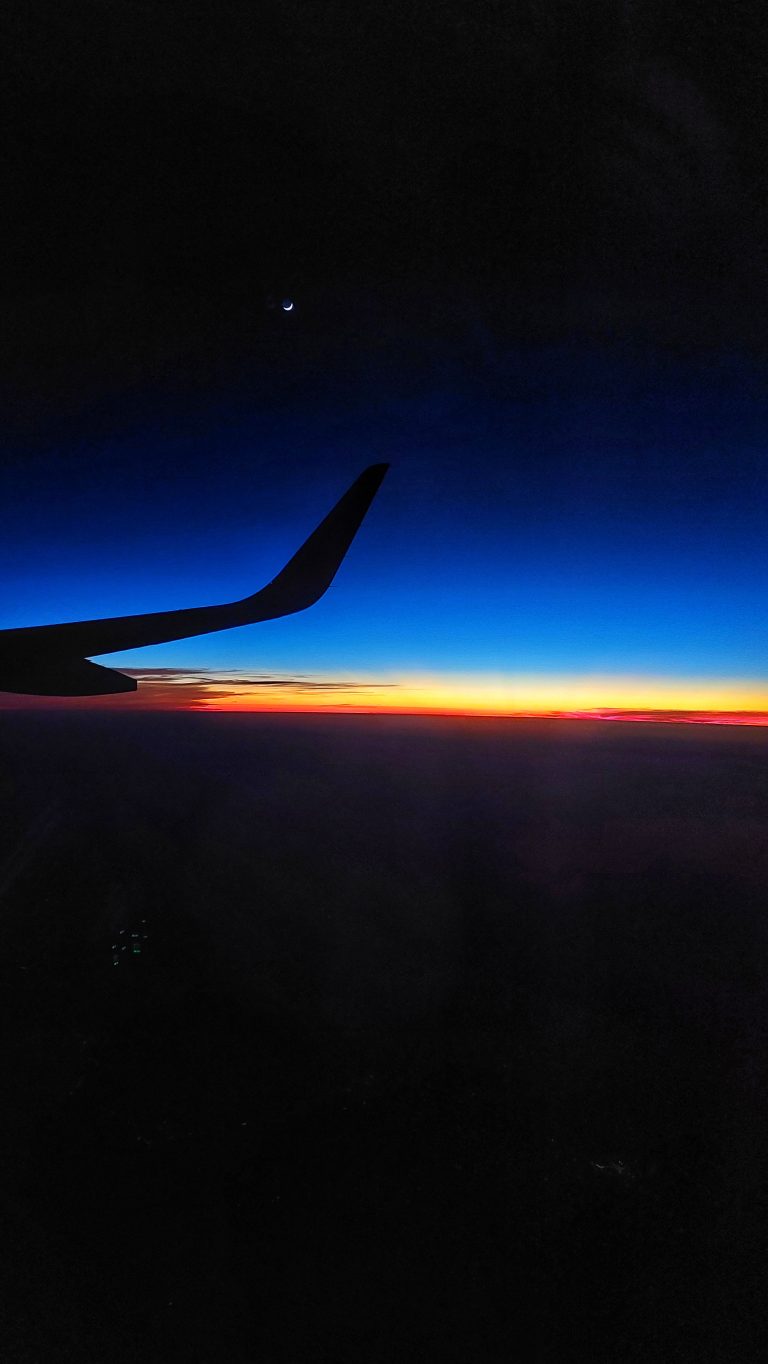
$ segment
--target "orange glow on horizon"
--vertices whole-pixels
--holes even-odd
[[[768,724],[768,685],[740,680],[609,677],[584,677],[528,676],[491,678],[472,675],[412,678],[399,678],[377,688],[374,682],[357,689],[352,682],[309,697],[298,689],[285,688],[278,697],[245,688],[203,703],[203,709],[221,712],[349,713],[368,714],[541,718],[653,720],[678,719],[701,723]]]
[[[613,720],[768,726],[768,682],[733,679],[603,675],[597,676],[529,674],[511,675],[461,674],[341,678],[269,675],[255,679],[247,675],[190,669],[158,668],[132,671],[140,680],[137,694],[67,699],[0,695],[1,709],[118,709],[122,711],[194,711],[198,713],[312,713]]]

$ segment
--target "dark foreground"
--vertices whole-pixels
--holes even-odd
[[[0,1308],[2,1364],[218,1362],[229,1364],[492,1364],[496,1361],[742,1361],[763,1358],[766,1335],[768,732],[606,724],[289,717],[7,714],[0,717],[0,1009]]]

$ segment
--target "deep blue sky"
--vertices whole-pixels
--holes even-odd
[[[756,366],[734,356],[660,362],[658,355],[560,346],[516,349],[498,344],[475,374],[470,353],[457,375],[439,354],[421,373],[389,371],[385,385],[362,362],[358,374],[319,376],[302,395],[199,397],[189,412],[132,410],[129,430],[121,430],[121,403],[114,402],[100,432],[78,442],[72,436],[7,463],[2,474],[2,574],[15,588],[2,609],[6,626],[191,605],[243,596],[272,577],[358,471],[375,459],[391,459],[390,474],[328,598],[309,613],[250,629],[121,655],[122,663],[322,672],[638,672],[754,678],[768,676],[765,602],[768,595],[766,404]]]

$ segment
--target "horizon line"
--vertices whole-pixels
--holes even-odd
[[[350,716],[472,720],[526,720],[709,726],[768,728],[768,711],[704,710],[601,707],[567,710],[541,710],[500,711],[402,707],[369,707],[354,704],[316,705],[284,705],[238,706],[210,704],[192,704],[175,706],[115,704],[106,704],[99,698],[25,698],[6,704],[0,700],[0,713],[65,713],[85,710],[121,714],[273,715]]]
[[[364,707],[355,705],[307,706],[267,706],[251,707],[210,705],[203,707],[182,707],[174,708],[213,714],[288,714],[381,715],[398,717],[512,720],[524,719],[648,723],[679,723],[709,725],[749,725],[755,727],[768,727],[768,712],[733,711],[653,710],[602,708],[577,710],[521,711],[490,711],[428,708]]]

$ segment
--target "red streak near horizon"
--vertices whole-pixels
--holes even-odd
[[[205,691],[180,696],[172,694],[185,689],[145,684],[135,696],[118,696],[61,698],[0,694],[0,712],[46,710],[68,711],[88,709],[129,713],[257,714],[312,714],[404,716],[429,718],[592,721],[768,728],[768,711],[641,709],[603,708],[562,710],[480,710],[471,708],[425,707],[329,702],[323,705],[313,701],[230,704],[222,697],[207,701]]]
[[[610,721],[614,720],[636,722],[704,724],[764,726],[768,726],[768,713],[758,712],[691,712],[594,710],[586,711],[560,712],[560,718],[602,720]]]
[[[244,706],[220,705],[176,707],[209,713],[336,714],[411,716],[430,718],[485,719],[505,719],[619,721],[638,723],[718,725],[768,727],[768,712],[748,712],[644,711],[608,709],[562,711],[485,711],[431,708],[427,709],[332,704],[321,706],[309,704]]]

